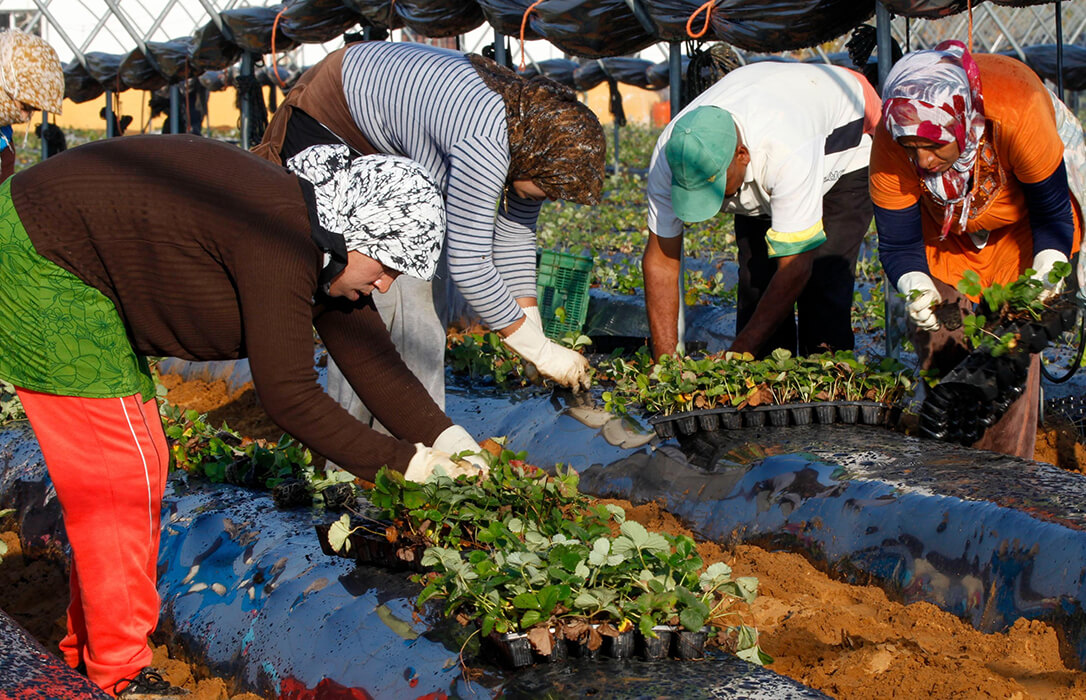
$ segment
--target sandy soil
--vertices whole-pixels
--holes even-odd
[[[834,581],[797,554],[767,551],[753,546],[724,547],[703,541],[698,550],[707,563],[722,561],[732,566],[735,575],[759,577],[759,596],[749,611],[759,631],[761,647],[775,659],[769,668],[840,699],[873,700],[891,698],[1086,698],[1086,673],[1070,670],[1061,659],[1056,631],[1045,623],[1020,620],[1005,634],[982,634],[965,622],[929,603],[906,605],[890,600],[880,587],[851,585]],[[612,501],[626,508],[629,517],[656,531],[693,535],[672,515],[655,503],[633,507],[628,502]]]

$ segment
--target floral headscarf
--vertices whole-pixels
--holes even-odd
[[[307,148],[288,160],[287,167],[295,174],[312,184],[319,223],[327,231],[342,237],[342,242],[329,244],[318,243],[326,253],[326,267],[341,269],[346,260],[335,260],[347,251],[356,250],[399,272],[424,280],[430,280],[435,272],[445,234],[445,216],[442,196],[427,170],[409,158],[387,155],[372,155],[352,158],[346,145],[318,145]],[[325,282],[334,274],[321,275]]]
[[[926,188],[945,209],[940,238],[945,238],[953,222],[956,205],[961,204],[959,227],[964,232],[972,197],[971,176],[985,128],[985,118],[979,71],[969,52],[961,41],[943,41],[932,50],[917,51],[905,55],[890,72],[883,93],[883,112],[885,125],[895,140],[908,136],[926,139],[943,146],[954,140],[960,151],[959,157],[946,172],[933,174],[918,170]]]
[[[0,124],[7,125],[25,121],[19,103],[25,103],[36,108],[59,114],[64,95],[64,78],[61,64],[54,49],[39,37],[14,29],[0,32]]]
[[[500,94],[505,104],[510,152],[509,182],[516,180],[532,180],[549,198],[590,205],[599,203],[603,184],[606,141],[599,120],[589,108],[578,100],[574,91],[541,75],[526,79],[489,59],[473,54],[468,57],[488,88]]]

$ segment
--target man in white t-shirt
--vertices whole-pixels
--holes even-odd
[[[674,353],[678,339],[679,272],[682,253],[683,222],[702,222],[721,212],[733,212],[739,253],[739,278],[736,337],[730,350],[764,356],[779,346],[801,354],[854,348],[851,311],[856,257],[873,215],[867,172],[873,127],[877,125],[880,103],[871,85],[859,73],[833,66],[763,61],[734,70],[695,99],[663,131],[654,150],[648,176],[648,223],[650,235],[643,259],[647,307],[655,357]]]

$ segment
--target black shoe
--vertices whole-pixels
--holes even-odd
[[[144,700],[157,700],[161,698],[171,698],[190,694],[187,690],[173,686],[163,678],[160,674],[149,667],[141,670],[133,679],[122,679],[116,682],[113,689],[119,698],[130,698]],[[123,690],[117,693],[117,686],[126,684]]]

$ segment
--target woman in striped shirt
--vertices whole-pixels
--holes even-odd
[[[568,89],[545,79],[526,80],[486,59],[413,43],[363,42],[332,53],[303,76],[276,113],[256,153],[277,163],[315,143],[345,143],[359,154],[384,153],[411,157],[429,170],[445,196],[447,215],[446,246],[449,275],[477,314],[504,338],[507,345],[552,379],[575,390],[590,386],[588,364],[581,355],[548,340],[543,334],[536,299],[536,220],[543,199],[563,199],[585,204],[597,203],[602,185],[605,141],[599,121]],[[444,405],[444,327],[434,308],[430,284],[420,282],[411,288],[404,284],[397,299],[383,299],[380,311],[409,367],[419,376],[439,405]],[[365,413],[351,396],[338,397],[356,415]],[[339,386],[334,368],[329,368],[329,392],[336,396]]]

